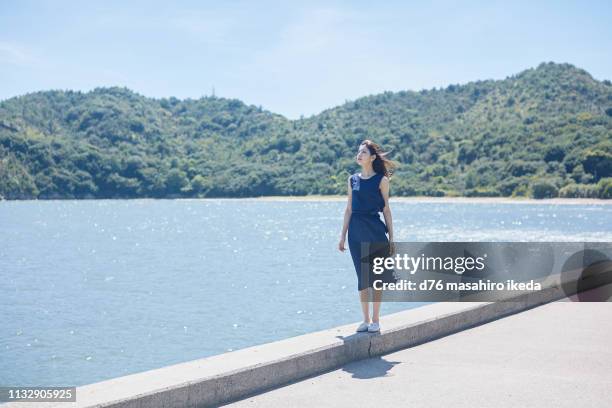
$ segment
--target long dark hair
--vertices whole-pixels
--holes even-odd
[[[373,162],[373,169],[376,173],[385,175],[390,179],[394,172],[394,169],[398,167],[399,163],[391,160],[386,157],[391,151],[383,152],[381,146],[374,142],[368,139],[364,139],[360,144],[366,146],[371,154],[377,156]]]

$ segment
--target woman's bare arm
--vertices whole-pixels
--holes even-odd
[[[342,230],[340,238],[339,247],[340,252],[346,250],[344,245],[350,219],[352,212],[352,189],[350,180],[351,178],[350,176],[348,179],[348,189],[347,193],[348,199],[346,208],[344,214],[344,218]]]
[[[383,211],[386,227],[387,225],[389,241],[393,243],[393,228],[392,217],[390,208],[389,203],[389,194],[390,186],[389,179],[385,176],[381,179],[380,188],[384,201],[385,205]]]

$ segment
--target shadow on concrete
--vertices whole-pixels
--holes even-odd
[[[388,361],[381,356],[355,362],[344,365],[341,370],[352,374],[352,378],[363,379],[369,379],[379,377],[384,377],[395,365],[400,364],[400,362],[394,361]]]
[[[348,341],[349,341],[360,338],[364,338],[371,334],[365,332],[356,332],[347,336],[344,336],[338,335],[334,337],[346,343]]]
[[[339,368],[343,371],[350,373],[352,378],[361,379],[367,379],[386,376],[391,369],[401,362],[389,361],[380,356],[375,356],[377,357],[368,358],[348,363],[340,367]],[[381,333],[372,333],[362,332],[360,333],[356,333],[346,336],[334,336],[346,343],[353,340],[358,341],[358,339],[370,342],[371,337],[377,336]]]

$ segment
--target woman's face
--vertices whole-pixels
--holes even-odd
[[[373,162],[375,158],[375,155],[372,155],[366,145],[360,145],[356,158],[356,162],[361,165]]]

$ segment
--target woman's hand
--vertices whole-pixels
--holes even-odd
[[[389,241],[390,251],[389,256],[392,257],[395,255],[395,244],[392,239],[390,240]]]
[[[343,238],[341,238],[339,242],[338,247],[339,251],[344,252],[347,248],[345,246],[345,239]]]

